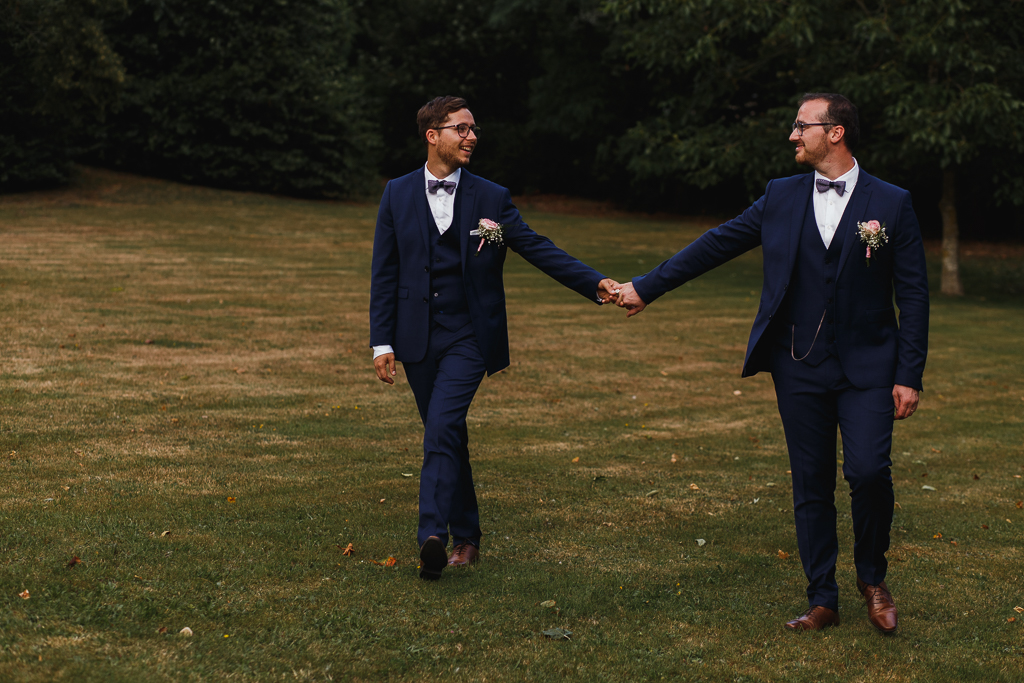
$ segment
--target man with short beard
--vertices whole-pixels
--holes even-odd
[[[478,559],[481,533],[469,457],[466,418],[471,401],[485,373],[490,375],[509,366],[509,347],[502,270],[509,247],[540,270],[597,304],[611,301],[619,285],[569,255],[524,224],[506,189],[466,171],[481,132],[462,97],[438,97],[422,107],[417,115],[419,135],[428,148],[426,166],[387,184],[380,204],[373,248],[370,313],[374,365],[379,380],[393,385],[396,359],[402,362],[424,425],[424,457],[420,482],[418,538],[422,579],[437,580],[446,566],[467,566]],[[450,535],[454,545],[450,558],[446,550]]]
[[[796,161],[812,167],[815,173],[770,181],[763,196],[740,216],[709,231],[648,274],[623,286],[618,302],[634,316],[661,295],[755,247],[762,246],[764,278],[760,304],[748,344],[743,377],[765,370],[772,374],[790,457],[798,545],[808,586],[809,611],[784,625],[790,630],[815,630],[838,624],[838,587],[835,576],[838,546],[834,505],[837,425],[843,441],[843,473],[850,485],[858,589],[867,602],[869,621],[880,631],[891,634],[897,627],[897,607],[885,581],[894,498],[890,471],[893,420],[908,418],[916,411],[926,357],[929,303],[924,250],[909,193],[866,174],[851,155],[859,136],[857,109],[843,95],[814,92],[803,96],[790,139],[796,146]],[[899,321],[893,308],[893,297],[899,309]]]

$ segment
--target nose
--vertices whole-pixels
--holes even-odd
[[[789,140],[794,142],[800,139],[801,136],[798,128],[794,128],[789,136]]]

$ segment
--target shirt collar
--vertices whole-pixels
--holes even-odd
[[[461,167],[456,169],[455,171],[445,178],[436,178],[429,170],[425,163],[424,168],[425,188],[428,180],[443,180],[456,183],[457,186],[461,176]]]
[[[859,165],[856,159],[854,158],[854,164],[852,168],[841,176],[833,180],[836,181],[844,181],[846,184],[845,189],[845,193],[848,193],[852,191],[856,185],[859,177]],[[815,170],[814,173],[814,180],[823,179],[829,180]]]

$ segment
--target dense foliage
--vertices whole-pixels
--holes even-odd
[[[927,230],[937,225],[943,186],[954,187],[964,227],[976,236],[1009,236],[1020,229],[1024,190],[1024,0],[840,0],[827,6],[807,0],[441,0],[208,0],[0,0],[15,9],[0,18],[2,95],[0,114],[13,122],[0,139],[4,178],[61,180],[72,155],[140,172],[207,184],[316,196],[373,196],[376,178],[404,173],[423,162],[423,149],[415,134],[414,111],[433,95],[458,93],[468,99],[484,132],[473,169],[519,192],[539,191],[605,197],[636,207],[693,211],[742,208],[772,177],[799,172],[786,139],[798,97],[806,91],[844,91],[860,106],[864,128],[858,158],[866,169],[912,189]]]
[[[378,143],[371,105],[359,78],[347,64],[355,25],[345,0],[320,0],[300,2],[253,0],[219,0],[197,3],[186,0],[129,0],[130,11],[107,28],[128,72],[121,109],[102,130],[101,161],[131,170],[204,184],[304,195],[344,196],[368,188],[374,181]]]
[[[0,121],[0,189],[11,190],[64,182],[68,179],[76,138],[100,121],[110,106],[115,103],[124,75],[120,57],[112,48],[103,31],[103,19],[120,4],[113,0],[0,0]]]

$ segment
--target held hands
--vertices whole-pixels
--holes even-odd
[[[647,304],[642,300],[636,292],[631,282],[621,286],[616,302],[618,306],[628,310],[627,317],[631,317],[643,311]]]
[[[394,384],[393,376],[396,375],[396,370],[395,357],[394,353],[387,353],[379,356],[373,360],[376,373],[380,380],[390,385]]]
[[[597,298],[603,305],[615,301],[621,287],[619,283],[609,278],[605,278],[599,282],[597,292]]]
[[[894,419],[901,420],[910,417],[917,410],[919,399],[919,394],[918,390],[902,385],[895,385],[892,392],[895,410]]]

